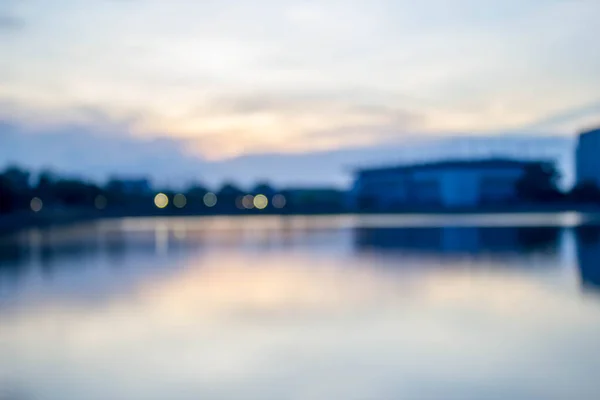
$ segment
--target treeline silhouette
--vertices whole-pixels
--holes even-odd
[[[213,214],[289,213],[311,212],[316,213],[344,212],[344,192],[334,188],[277,189],[266,182],[259,182],[250,190],[245,190],[230,182],[226,182],[218,189],[212,190],[201,184],[193,184],[181,191],[152,188],[150,182],[144,179],[131,180],[115,178],[102,185],[92,182],[78,179],[61,177],[49,172],[42,172],[35,177],[29,171],[12,165],[0,173],[0,216],[26,212],[31,213],[65,212],[69,210],[101,212],[106,214],[123,215]],[[160,192],[166,196],[167,202],[158,207],[154,197]],[[255,207],[254,196],[261,195],[263,202]],[[207,201],[207,195],[212,196],[211,201]]]
[[[519,202],[533,204],[549,204],[556,203],[574,206],[582,206],[600,204],[600,189],[595,182],[585,182],[576,184],[570,189],[565,191],[560,189],[559,182],[561,178],[561,174],[554,164],[531,164],[525,171],[521,179],[517,181],[516,188],[517,197]]]
[[[132,180],[115,178],[102,185],[86,180],[62,177],[47,171],[35,175],[25,169],[10,165],[0,173],[0,217],[8,215],[41,214],[65,215],[82,214],[122,215],[235,214],[270,213],[274,214],[323,213],[399,211],[404,210],[375,210],[359,207],[355,209],[349,208],[348,193],[334,188],[278,189],[266,182],[258,182],[251,190],[245,190],[230,182],[225,182],[220,188],[211,190],[204,185],[196,183],[179,192],[167,189],[153,189],[148,181],[143,179]],[[568,191],[560,191],[558,183],[560,176],[556,168],[544,168],[532,166],[516,184],[518,199],[514,206],[537,207],[541,209],[546,206],[569,209],[593,207],[600,203],[600,189],[590,182],[578,185]],[[161,208],[156,205],[154,199],[157,193],[163,193],[169,201]],[[261,195],[267,201],[255,208],[253,202],[253,196]],[[207,202],[207,193],[215,197]],[[415,203],[414,208],[418,210],[420,205]]]

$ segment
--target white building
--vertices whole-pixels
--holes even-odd
[[[576,152],[576,178],[577,184],[588,183],[593,183],[600,187],[600,128],[597,129],[581,133],[578,142]]]
[[[506,203],[516,199],[516,184],[529,166],[541,164],[537,161],[526,161],[510,159],[484,159],[468,161],[464,160],[435,162],[431,163],[358,170],[350,194],[353,204],[359,208],[386,209],[408,207],[426,207],[465,208],[488,204]]]

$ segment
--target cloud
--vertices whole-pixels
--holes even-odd
[[[257,181],[266,179],[280,186],[332,185],[345,186],[349,183],[354,168],[385,164],[417,162],[445,157],[466,157],[489,156],[492,148],[495,155],[508,154],[518,157],[548,157],[558,160],[565,173],[567,183],[572,180],[571,160],[574,140],[568,137],[546,136],[531,132],[508,136],[491,136],[482,134],[477,138],[456,134],[451,138],[444,138],[445,133],[426,136],[418,133],[400,135],[396,132],[371,143],[356,143],[343,148],[335,147],[290,154],[278,152],[266,152],[210,161],[189,152],[192,142],[168,137],[148,139],[133,136],[119,124],[99,126],[74,125],[32,129],[10,121],[0,122],[0,166],[14,163],[38,170],[49,167],[59,173],[72,174],[102,181],[114,174],[129,176],[150,176],[160,185],[180,186],[194,180],[202,181],[216,188],[224,181],[234,181],[248,187]]]
[[[0,14],[0,33],[5,32],[12,32],[17,31],[21,29],[26,25],[24,20],[14,16],[5,14]]]
[[[353,97],[347,93],[321,91],[283,92],[273,93],[218,97],[193,112],[198,115],[210,115],[212,121],[222,121],[222,125],[216,126],[214,130],[189,136],[194,138],[197,148],[202,154],[210,155],[210,149],[219,148],[221,153],[215,158],[243,154],[273,152],[293,153],[329,149],[375,143],[400,135],[404,132],[416,129],[423,118],[418,112],[388,103],[386,98],[378,94],[364,92],[362,96]],[[197,126],[210,125],[210,121],[199,122]]]
[[[256,168],[264,154],[287,154],[295,159],[316,154],[342,154],[350,148],[376,148],[411,143],[414,138],[440,138],[462,133],[474,136],[502,135],[508,131],[574,133],[583,122],[594,117],[594,110],[573,110],[573,114],[544,118],[579,104],[592,104],[600,84],[600,57],[594,52],[595,20],[600,3],[535,0],[507,0],[493,5],[474,0],[423,0],[324,1],[310,3],[288,0],[224,1],[106,1],[85,3],[81,0],[65,0],[48,9],[44,0],[0,0],[0,15],[19,16],[28,26],[13,40],[4,40],[0,76],[0,116],[18,127],[10,143],[39,143],[52,149],[46,155],[37,150],[5,155],[39,165],[39,159],[68,169],[77,166],[64,157],[73,153],[85,172],[134,169],[133,164],[158,175],[191,175],[210,164],[210,176],[237,176],[245,180],[268,171]],[[115,160],[90,153],[88,162],[82,155],[92,151],[79,136],[87,139],[100,152],[114,152]],[[231,169],[232,159],[246,160],[254,160],[241,170]],[[306,179],[323,178],[310,168],[304,168]],[[162,172],[153,171],[152,159],[163,160]],[[294,174],[284,161],[279,161],[283,173]],[[328,179],[341,180],[339,173],[327,174]],[[16,30],[15,20],[6,24]]]
[[[102,181],[113,174],[153,176],[163,182],[174,178],[179,182],[197,177],[203,166],[202,160],[186,154],[184,141],[167,138],[145,140],[133,137],[127,131],[106,131],[106,127],[100,128],[81,126],[65,126],[39,130],[34,130],[9,122],[2,122],[0,126],[0,165],[16,164],[35,169],[50,168],[59,173],[74,174]]]
[[[25,25],[25,19],[20,16],[19,9],[19,5],[20,5],[18,0],[3,0],[0,4],[0,34],[5,33],[11,33],[22,29]]]
[[[600,100],[596,100],[582,105],[559,111],[540,119],[534,123],[527,126],[526,129],[538,130],[541,129],[562,129],[565,125],[570,126],[574,124],[580,124],[580,129],[584,129],[589,126],[596,126],[600,125]]]
[[[312,144],[342,145],[346,134],[350,145],[388,139],[390,130],[427,132],[504,130],[528,124],[555,110],[588,101],[597,95],[599,57],[587,49],[593,48],[595,2],[525,1],[509,0],[490,6],[474,0],[458,0],[451,5],[441,0],[419,2],[382,0],[345,2],[330,0],[312,4],[289,1],[259,0],[253,3],[225,0],[221,2],[147,1],[95,2],[82,8],[80,0],[68,0],[42,13],[34,11],[44,5],[42,0],[30,0],[14,14],[23,16],[32,27],[4,47],[0,74],[0,97],[18,102],[24,115],[54,114],[55,119],[74,113],[84,118],[78,107],[92,106],[113,117],[135,115],[134,133],[151,137],[156,133],[198,141],[196,147],[211,159],[261,150],[298,151],[309,149]],[[556,29],[556,19],[561,17],[561,29]]]

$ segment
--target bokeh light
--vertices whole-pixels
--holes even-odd
[[[235,202],[236,208],[240,209],[244,209],[245,208],[243,204],[243,196],[237,196]]]
[[[278,194],[276,194],[272,199],[272,203],[274,207],[279,209],[284,208],[287,202],[287,201],[284,195]]]
[[[106,197],[102,195],[99,195],[95,197],[94,204],[96,209],[101,210],[105,209],[107,205],[107,199]]]
[[[268,200],[267,197],[261,194],[260,194],[256,196],[255,195],[253,203],[256,208],[262,210],[266,208],[268,204]]]
[[[186,206],[187,202],[186,196],[182,194],[176,194],[173,199],[173,203],[175,207],[179,208],[183,208]]]
[[[210,192],[209,192],[204,195],[203,200],[204,204],[208,207],[214,207],[217,203],[217,197],[214,193]]]
[[[254,208],[254,196],[249,194],[245,196],[244,196],[242,200],[242,203],[245,209],[250,209]]]
[[[155,196],[154,200],[154,204],[155,204],[157,208],[163,209],[164,208],[168,205],[169,201],[167,195],[166,195],[163,193],[159,193]]]
[[[41,211],[43,207],[43,203],[41,199],[37,197],[33,197],[30,202],[30,206],[31,210],[37,213],[37,212]]]

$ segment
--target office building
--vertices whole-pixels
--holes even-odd
[[[586,183],[592,183],[599,187],[600,187],[600,128],[597,129],[580,133],[577,145],[575,158],[576,168],[576,183],[579,185]]]
[[[483,159],[479,160],[467,160],[447,161],[358,170],[350,194],[351,203],[358,209],[389,209],[431,207],[456,208],[466,208],[489,204],[509,203],[517,198],[517,183],[529,166],[546,164],[538,161],[527,161],[511,159]]]

